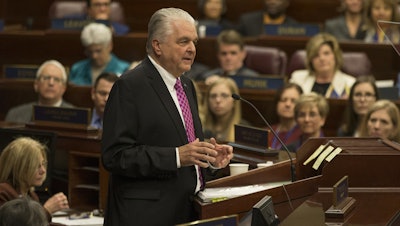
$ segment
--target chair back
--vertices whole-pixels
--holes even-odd
[[[287,56],[285,52],[277,48],[273,47],[268,47],[256,46],[246,45],[245,48],[247,55],[245,61],[245,65],[249,68],[255,70],[261,74],[272,75],[285,75],[287,63]]]

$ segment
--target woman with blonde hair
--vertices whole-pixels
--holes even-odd
[[[46,146],[31,138],[27,137],[20,137],[11,142],[10,144],[5,147],[0,156],[0,206],[9,201],[21,197],[28,197],[36,201],[40,201],[34,190],[34,186],[41,186],[46,178],[47,166]],[[57,211],[69,208],[67,197],[62,193],[57,193],[50,198],[44,203],[43,207],[47,215],[49,222],[51,222],[51,215]]]
[[[384,139],[388,139],[396,142],[400,142],[400,129],[399,125],[400,119],[400,115],[398,107],[392,101],[388,100],[377,100],[369,109],[365,117],[361,130],[361,137],[379,137]]]
[[[328,33],[319,33],[311,38],[306,45],[306,66],[307,70],[297,70],[292,73],[290,81],[299,84],[305,93],[316,92],[328,98],[347,98],[349,94],[350,89],[355,81],[355,77],[342,72],[341,69],[343,62],[342,51],[336,38]]]
[[[205,96],[204,110],[205,114],[203,123],[204,129],[205,138],[209,138],[214,137],[219,141],[234,141],[234,124],[249,124],[243,120],[242,120],[241,103],[240,101],[236,101],[231,97],[234,93],[238,94],[239,90],[234,80],[230,78],[225,77],[221,77],[209,85],[208,89]]]

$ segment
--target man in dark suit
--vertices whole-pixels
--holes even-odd
[[[59,62],[55,60],[48,60],[41,64],[36,73],[36,78],[33,83],[34,90],[38,95],[38,100],[13,107],[8,111],[6,116],[5,121],[11,122],[22,123],[27,123],[31,121],[33,116],[33,106],[35,105],[59,107],[74,107],[73,105],[63,100],[63,96],[67,88],[67,83],[68,79],[66,71],[64,66]]]
[[[268,24],[272,24],[293,25],[297,24],[297,21],[292,18],[286,15],[286,11],[290,4],[290,0],[264,0],[264,10],[257,11],[244,14],[240,17],[239,22],[239,32],[244,36],[256,36],[261,35],[265,33],[264,25]]]
[[[200,170],[210,166],[218,168],[225,167],[233,156],[232,146],[217,144],[212,137],[211,143],[203,142],[202,126],[199,117],[195,89],[191,80],[181,75],[190,69],[196,54],[195,45],[198,39],[194,19],[185,11],[174,8],[165,8],[158,11],[150,18],[147,44],[146,48],[148,55],[138,66],[122,75],[120,79],[115,82],[106,105],[103,128],[102,153],[103,164],[110,173],[109,193],[105,216],[104,226],[145,225],[173,225],[190,221],[197,219],[192,203],[194,195],[204,186],[203,177],[207,170]],[[186,101],[181,101],[184,94]]]

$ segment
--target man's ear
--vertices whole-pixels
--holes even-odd
[[[161,55],[162,50],[161,50],[160,46],[160,42],[158,40],[154,39],[153,41],[152,39],[152,44],[153,50],[157,56]]]

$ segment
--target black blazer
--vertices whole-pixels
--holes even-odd
[[[172,225],[187,222],[196,219],[192,203],[194,193],[197,181],[195,166],[177,168],[176,147],[188,143],[184,126],[177,108],[165,84],[160,75],[147,57],[143,62],[134,69],[123,74],[119,80],[115,82],[106,105],[103,128],[102,149],[102,158],[104,166],[110,173],[109,191],[104,226],[145,225]],[[190,79],[180,76],[192,111],[196,137],[203,141],[202,128],[198,113],[196,96],[194,86]]]
[[[264,34],[265,34],[264,23],[264,12],[262,11],[255,11],[257,12],[252,12],[246,13],[241,16],[239,20],[239,26],[238,31],[244,36],[258,36]],[[285,21],[282,23],[285,25],[295,25],[299,23],[294,19],[286,15]]]

